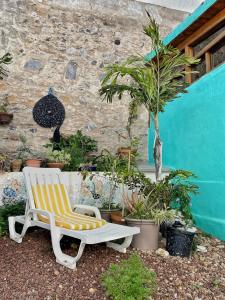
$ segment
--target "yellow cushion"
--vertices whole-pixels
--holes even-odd
[[[98,228],[106,224],[106,220],[100,220],[96,218],[87,216],[73,212],[70,203],[67,193],[63,184],[38,184],[36,185],[32,185],[32,191],[36,208],[44,210],[51,212],[55,214],[55,221],[57,226],[75,230],[85,230]],[[49,221],[47,217],[39,215],[39,219],[44,222],[49,223]]]

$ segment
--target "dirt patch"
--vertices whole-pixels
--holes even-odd
[[[66,299],[83,300],[100,300],[107,299],[100,283],[101,273],[112,263],[118,262],[122,259],[126,257],[134,250],[130,249],[127,254],[121,254],[108,248],[103,244],[95,246],[86,246],[84,253],[78,264],[77,271],[70,270],[56,263],[51,247],[50,235],[47,231],[37,230],[26,235],[21,245],[10,240],[8,237],[0,238],[0,264],[1,268],[0,277],[0,299],[3,300],[62,300]],[[207,247],[207,253],[196,253],[189,259],[184,259],[170,256],[165,258],[150,252],[139,252],[143,259],[146,265],[157,272],[158,290],[154,298],[163,300],[170,299],[200,300],[225,299],[225,248],[223,243],[215,239],[203,238],[201,243]],[[72,248],[64,251],[76,254],[76,246],[74,243]]]

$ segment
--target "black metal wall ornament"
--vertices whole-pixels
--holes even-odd
[[[62,103],[54,96],[52,87],[51,89],[50,87],[48,94],[40,99],[35,105],[33,109],[33,117],[36,123],[42,127],[47,128],[51,128],[56,127],[56,128],[53,135],[53,141],[57,143],[61,142],[60,141],[60,128],[64,121],[65,117],[65,109]]]

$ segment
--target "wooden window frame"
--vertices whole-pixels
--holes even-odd
[[[194,54],[193,45],[197,43],[200,39],[214,28],[225,20],[225,9],[221,11],[215,16],[207,22],[200,28],[177,46],[180,50],[184,51],[187,56],[198,58],[205,56],[206,68],[206,73],[210,72],[213,68],[212,63],[212,56],[211,49],[215,46],[224,38],[225,38],[225,30],[222,32],[211,41],[201,50],[198,53]],[[186,80],[190,85],[193,81],[193,74],[188,73],[190,74],[186,74]],[[187,72],[191,72],[193,68],[189,67],[186,67],[185,71]]]

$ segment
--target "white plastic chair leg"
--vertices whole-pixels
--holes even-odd
[[[83,251],[85,247],[85,243],[84,243],[81,241],[78,251],[77,255],[74,257],[71,256],[63,253],[61,249],[60,242],[62,235],[58,232],[51,232],[52,243],[53,251],[55,255],[56,259],[56,262],[71,269],[75,269],[77,261],[79,260],[83,253]]]
[[[31,226],[30,217],[27,217],[25,220],[21,234],[18,234],[15,229],[16,217],[10,217],[8,218],[9,228],[10,238],[16,242],[19,243],[23,242],[22,241],[22,239],[26,233],[27,229]]]
[[[126,237],[123,243],[121,244],[117,244],[113,242],[107,242],[107,247],[111,248],[122,253],[126,253],[126,249],[130,246],[133,236],[134,235]]]

